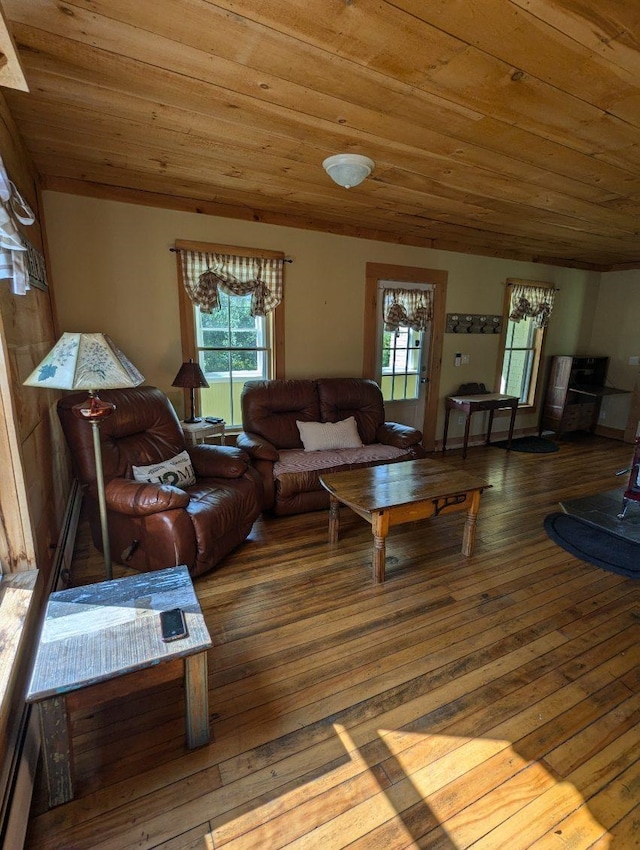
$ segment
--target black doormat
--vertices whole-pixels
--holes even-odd
[[[533,436],[526,436],[513,439],[510,447],[511,451],[515,451],[529,453],[549,453],[558,451],[558,447],[556,443],[543,437]],[[503,440],[489,444],[493,446],[506,449],[508,448],[508,440]]]
[[[640,543],[623,538],[591,523],[562,512],[556,512],[547,516],[544,521],[544,528],[549,537],[563,549],[581,560],[606,570],[631,578],[640,578]]]

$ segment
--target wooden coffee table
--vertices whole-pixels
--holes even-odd
[[[112,697],[118,695],[112,679],[183,658],[186,710],[185,719],[187,746],[191,748],[207,744],[210,739],[208,707],[207,652],[212,643],[186,566],[179,566],[52,593],[48,602],[26,700],[38,704],[42,737],[43,759],[48,785],[50,807],[66,802],[73,797],[73,758],[66,695],[91,686],[109,688]],[[159,612],[177,607],[184,609],[188,632],[187,637],[169,642],[162,641]],[[129,690],[139,682],[129,682]]]
[[[452,469],[449,465],[426,459],[420,459],[349,471],[324,474],[320,475],[320,482],[330,493],[329,543],[337,543],[339,534],[339,505],[344,504],[371,524],[373,536],[373,582],[380,583],[385,581],[385,542],[390,526],[455,512],[466,511],[461,554],[468,556],[472,554],[481,493],[491,485],[480,479],[463,471]]]

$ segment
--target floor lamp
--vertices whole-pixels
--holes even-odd
[[[89,394],[87,399],[73,407],[74,415],[90,423],[92,428],[99,510],[106,578],[112,579],[112,570],[99,427],[100,423],[114,412],[115,405],[100,399],[98,395],[99,390],[136,387],[145,379],[108,336],[100,333],[64,333],[54,347],[23,384],[28,386],[68,390],[86,390]]]

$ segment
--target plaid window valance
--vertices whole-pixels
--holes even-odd
[[[187,293],[192,302],[198,306],[203,313],[210,313],[220,308],[219,289],[229,295],[243,296],[251,293],[250,312],[252,316],[264,316],[271,311],[282,301],[283,283],[283,260],[279,258],[265,258],[181,250],[180,255],[183,281]]]
[[[383,317],[385,329],[391,331],[396,331],[403,326],[420,331],[426,330],[433,317],[433,310],[432,291],[428,289],[412,289],[384,288],[382,291]]]
[[[535,318],[535,325],[539,328],[546,328],[553,308],[555,297],[555,289],[551,286],[544,286],[525,281],[507,280],[507,284],[512,286],[509,319],[517,323],[525,318]]]

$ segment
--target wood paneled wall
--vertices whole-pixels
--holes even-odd
[[[11,294],[7,280],[0,284],[0,381],[3,421],[0,437],[0,455],[3,470],[12,472],[0,477],[0,505],[3,521],[0,527],[0,559],[4,572],[38,568],[48,577],[69,488],[70,476],[66,451],[55,413],[56,393],[22,386],[23,382],[52,346],[56,340],[51,293],[33,288],[24,297]],[[36,214],[36,223],[23,229],[24,234],[38,250],[44,251],[43,231],[39,213],[40,203],[37,176],[23,147],[4,99],[0,97],[0,150],[7,171]]]
[[[51,293],[34,288],[22,296],[12,295],[8,280],[0,280],[0,541],[0,729],[0,846],[16,848],[23,826],[14,815],[28,811],[38,741],[29,730],[29,710],[24,703],[24,691],[41,610],[56,561],[56,549],[71,483],[69,462],[55,410],[56,392],[24,387],[22,383],[56,341]],[[0,93],[0,154],[10,177],[36,214],[36,222],[24,230],[24,235],[40,252],[44,249],[38,180],[3,98]],[[27,750],[30,758],[22,758]]]

